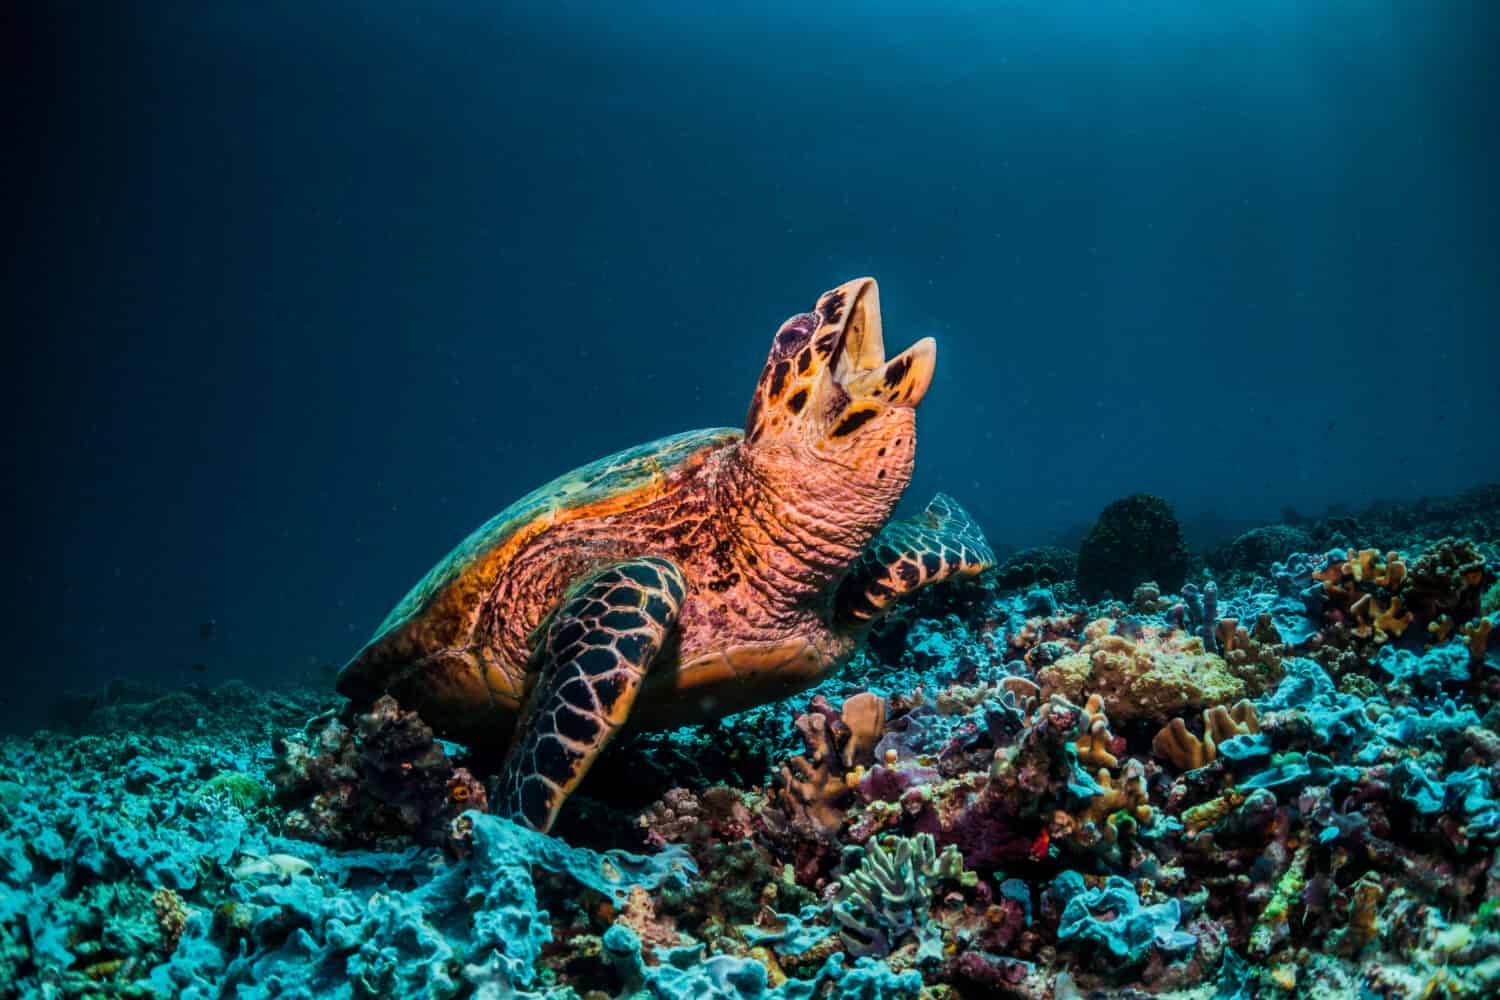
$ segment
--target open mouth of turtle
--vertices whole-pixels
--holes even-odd
[[[855,290],[847,311],[842,347],[833,369],[833,378],[854,397],[879,398],[899,405],[916,406],[927,392],[935,365],[936,345],[932,337],[923,338],[890,360],[886,360],[878,288],[873,279],[865,279]]]

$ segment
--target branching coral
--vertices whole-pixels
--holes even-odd
[[[873,839],[867,846],[859,868],[842,879],[831,912],[841,928],[840,935],[852,955],[887,955],[908,934],[916,930],[921,938],[931,929],[929,914],[934,886],[942,879],[960,880],[964,874],[962,857],[952,844],[938,854],[931,834],[919,834],[913,837],[887,837],[885,846]]]
[[[1321,583],[1332,613],[1343,618],[1354,636],[1380,644],[1403,634],[1413,619],[1397,592],[1407,578],[1407,566],[1398,552],[1389,552],[1382,561],[1376,549],[1357,550],[1350,549],[1341,558],[1337,552],[1328,553],[1324,567],[1311,573],[1312,579]]]
[[[1444,613],[1452,614],[1458,621],[1467,621],[1479,614],[1481,593],[1485,579],[1485,559],[1471,541],[1449,536],[1432,543],[1413,564],[1406,592],[1408,603],[1426,619]]]
[[[885,729],[885,702],[875,694],[863,693],[847,699],[838,715],[821,695],[813,700],[809,711],[798,717],[795,724],[807,747],[807,753],[792,758],[781,770],[782,782],[774,797],[787,821],[811,832],[832,833],[840,829],[852,788],[862,775],[864,766],[873,760],[873,751]]]
[[[863,692],[846,699],[841,708],[841,719],[848,728],[849,733],[842,750],[842,760],[846,769],[871,763],[874,749],[884,732],[886,717],[886,701],[872,692]]]
[[[1493,627],[1493,621],[1487,617],[1464,625],[1461,629],[1469,654],[1472,663],[1477,664],[1484,660],[1489,640]]]
[[[1057,841],[1070,841],[1086,849],[1099,842],[1113,843],[1120,823],[1148,822],[1154,814],[1150,802],[1144,764],[1136,758],[1126,760],[1118,781],[1106,770],[1100,769],[1095,776],[1099,789],[1074,816],[1064,812],[1054,813],[1051,835]]]
[[[1252,630],[1247,630],[1234,618],[1221,619],[1215,626],[1216,647],[1232,671],[1247,683],[1247,694],[1258,695],[1273,687],[1283,676],[1282,661],[1286,648],[1270,614],[1261,614]]]
[[[1084,706],[1085,730],[1074,742],[1080,762],[1092,767],[1107,768],[1118,766],[1118,760],[1110,750],[1115,738],[1109,731],[1109,721],[1105,714],[1105,700],[1098,694],[1091,694]]]
[[[1205,710],[1203,714],[1203,737],[1198,737],[1189,730],[1181,717],[1174,718],[1156,734],[1151,747],[1157,756],[1171,762],[1180,770],[1190,770],[1205,766],[1217,758],[1219,744],[1235,736],[1260,732],[1258,713],[1253,703],[1242,699],[1231,708],[1220,705]]]

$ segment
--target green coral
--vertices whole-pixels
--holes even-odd
[[[955,846],[949,845],[939,854],[930,833],[909,837],[889,836],[884,847],[878,840],[871,841],[857,870],[843,878],[831,912],[840,927],[840,937],[851,954],[884,956],[892,950],[906,934],[915,931],[920,943],[919,958],[941,959],[941,934],[928,918],[934,884],[948,878],[972,886],[976,876],[963,870],[963,858]]]
[[[1480,610],[1482,615],[1493,615],[1500,611],[1500,581],[1496,581],[1482,596]]]
[[[251,775],[236,771],[229,771],[217,775],[205,782],[195,794],[193,800],[195,804],[204,807],[217,803],[230,806],[242,813],[249,813],[267,804],[270,799],[270,791],[268,787]]]

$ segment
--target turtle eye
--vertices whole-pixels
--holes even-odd
[[[791,318],[784,323],[773,342],[771,357],[772,361],[788,358],[802,350],[811,338],[816,324],[816,317],[811,314],[801,314]]]

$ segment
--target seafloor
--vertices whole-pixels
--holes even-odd
[[[1165,505],[1139,497],[1108,508],[1079,549],[1017,551],[975,584],[936,589],[885,623],[846,672],[806,695],[720,723],[614,746],[547,838],[485,813],[489,761],[469,760],[392,702],[350,714],[321,683],[265,691],[237,683],[162,692],[125,684],[60,701],[46,731],[0,743],[0,996],[37,997],[783,998],[1436,996],[1500,996],[1500,634],[1500,486],[1452,498],[1260,528],[1209,554],[1189,554]]]

